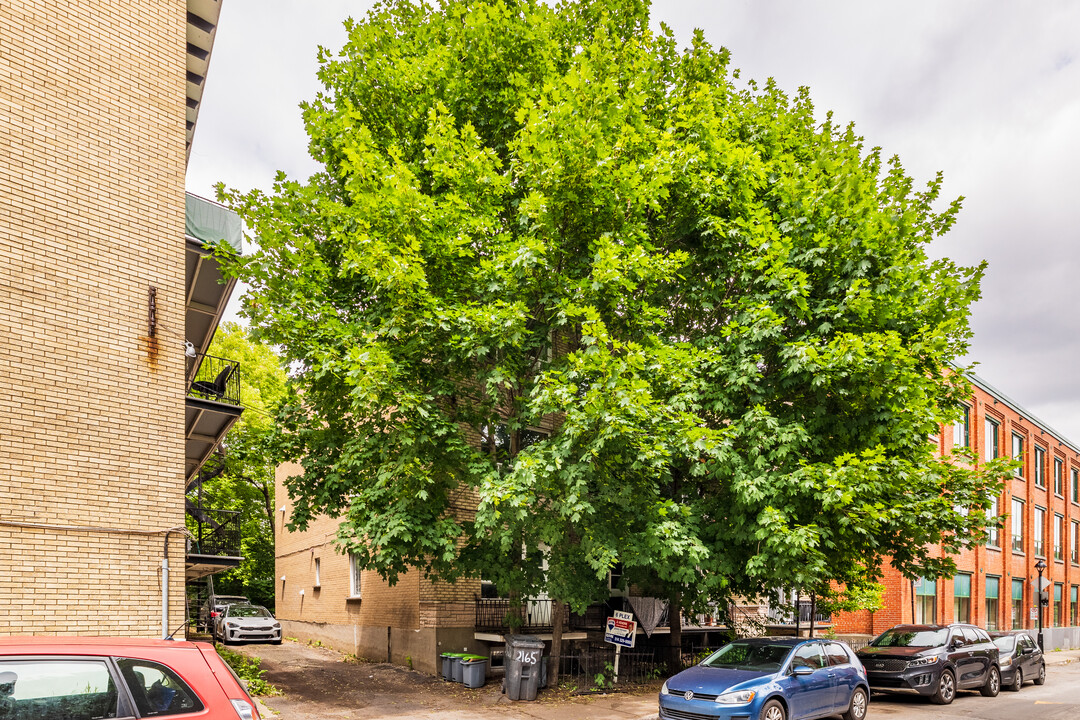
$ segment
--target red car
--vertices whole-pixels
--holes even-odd
[[[126,638],[34,636],[0,638],[0,720],[40,720],[44,719],[91,720],[110,718],[121,720],[149,717],[197,718],[201,720],[260,720],[255,705],[237,677],[209,643]]]

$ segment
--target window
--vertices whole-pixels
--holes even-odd
[[[1080,623],[1080,606],[1080,586],[1072,585],[1070,592],[1070,626],[1075,627]]]
[[[1046,487],[1045,466],[1045,449],[1036,445],[1034,452],[1034,481],[1037,486],[1042,487]]]
[[[828,665],[828,661],[822,651],[821,643],[808,643],[798,648],[794,654],[791,661],[791,667],[808,667],[816,670]]]
[[[986,629],[992,631],[998,631],[1000,578],[992,576],[987,576],[986,580],[985,595],[985,621]]]
[[[990,502],[990,506],[987,510],[987,517],[995,521],[1000,514],[999,503],[999,497],[993,496]],[[991,547],[999,547],[999,527],[992,526],[987,529],[988,534],[987,545]]]
[[[623,565],[621,562],[617,562],[609,571],[608,590],[613,591],[621,590],[621,586],[623,573]]]
[[[1054,485],[1054,493],[1059,496],[1063,496],[1063,461],[1060,459],[1055,457],[1054,462],[1054,473],[1053,477]]]
[[[954,433],[953,440],[954,447],[970,447],[970,408],[965,405],[962,409],[963,414],[961,421],[953,426]]]
[[[1023,554],[1024,550],[1023,522],[1024,508],[1024,502],[1014,497],[1012,500],[1011,521],[1012,533],[1012,551]]]
[[[1055,561],[1062,562],[1064,557],[1062,544],[1063,540],[1064,518],[1062,515],[1055,514],[1054,518],[1053,537],[1053,556]]]
[[[1034,511],[1033,551],[1036,557],[1045,557],[1045,520],[1046,510],[1037,506]]]
[[[164,665],[150,661],[138,659],[120,659],[117,663],[131,691],[133,698],[141,716],[164,716],[200,712],[204,708],[197,695],[174,672]]]
[[[91,720],[96,718],[117,717],[118,693],[111,674],[105,661],[56,660],[24,660],[0,662],[0,675],[5,681],[5,692],[0,695],[0,717],[21,719],[62,717],[66,720]]]
[[[1024,453],[1024,441],[1023,437],[1017,434],[1012,434],[1012,458],[1021,462],[1014,472],[1016,477],[1023,479],[1024,477],[1023,457]]]
[[[1072,501],[1075,503],[1080,503],[1080,471],[1076,468],[1071,468]]]
[[[954,581],[954,621],[957,622],[967,623],[971,621],[971,578],[973,577],[969,574],[962,573],[955,576]]]
[[[1053,604],[1053,625],[1056,627],[1062,627],[1062,607],[1063,585],[1062,583],[1055,583],[1054,587]]]
[[[321,585],[321,562],[320,558],[314,558],[314,572],[315,576],[314,581],[314,587],[319,588]]]
[[[361,557],[357,554],[349,553],[350,565],[350,592],[349,597],[355,599],[361,598],[362,592],[362,585],[361,580],[362,574]]]
[[[1011,609],[1012,629],[1022,629],[1024,621],[1023,614],[1024,592],[1024,581],[1015,579],[1012,582],[1012,605]]]
[[[835,666],[846,665],[851,663],[851,659],[844,646],[834,642],[830,642],[825,645],[825,649],[830,665]]]
[[[990,460],[1000,457],[999,436],[999,424],[986,416],[984,425],[985,437],[984,441],[985,445],[984,450],[985,459]]]
[[[936,624],[936,581],[922,578],[915,585],[916,606],[915,611],[916,615],[915,620],[915,624]]]
[[[1070,552],[1072,564],[1080,564],[1080,522],[1076,521],[1071,521],[1070,526]]]

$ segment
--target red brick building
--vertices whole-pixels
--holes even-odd
[[[957,559],[957,575],[953,578],[909,580],[888,566],[883,576],[886,589],[884,608],[875,612],[844,613],[834,618],[837,632],[876,634],[900,622],[970,622],[990,630],[1036,628],[1038,603],[1036,563],[1041,560],[1046,566],[1042,574],[1049,602],[1043,609],[1046,647],[1080,647],[1080,449],[978,376],[970,376],[974,390],[962,423],[944,427],[937,438],[939,452],[948,456],[957,445],[973,448],[979,461],[1005,456],[1020,458],[1023,466],[1009,479],[997,502],[997,514],[1004,515],[1004,527],[992,533],[988,543],[966,549]]]

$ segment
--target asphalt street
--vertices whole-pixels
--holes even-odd
[[[1047,683],[1040,687],[1027,682],[1019,693],[1004,690],[995,698],[984,698],[976,692],[960,692],[952,704],[945,706],[934,705],[921,698],[905,696],[873,695],[866,720],[943,720],[975,718],[979,720],[1077,720],[1080,716],[1080,662],[1059,665],[1047,665]]]

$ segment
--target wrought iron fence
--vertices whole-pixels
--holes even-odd
[[[668,675],[667,664],[652,650],[622,650],[619,656],[618,676],[615,675],[615,648],[611,645],[597,646],[593,645],[576,652],[556,656],[559,667],[559,684],[562,688],[580,692],[615,689],[625,686],[636,686],[658,683]]]
[[[813,606],[810,600],[801,600],[797,603],[798,621],[800,625],[809,625],[812,617],[815,623],[831,623],[831,614],[819,612],[813,612]],[[768,618],[772,623],[787,624],[796,624],[796,603],[769,608]]]
[[[209,355],[198,354],[188,358],[189,373],[188,396],[212,400],[237,406],[241,405],[239,362]]]
[[[242,552],[240,520],[240,511],[212,510],[202,508],[189,509],[188,528],[192,535],[192,553],[196,554],[229,557],[240,557]]]
[[[549,632],[553,631],[553,601],[549,599],[522,599],[516,610],[509,598],[484,598],[475,600],[475,629],[502,633],[511,631],[525,633]],[[606,606],[601,605],[588,607],[584,614],[573,613],[564,604],[563,609],[563,627],[567,630],[580,630],[602,628],[608,614]]]

